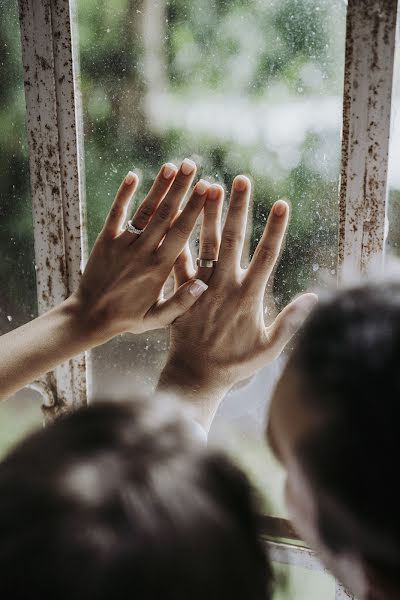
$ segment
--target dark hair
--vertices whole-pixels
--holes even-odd
[[[162,415],[149,407],[149,400],[136,399],[129,404],[101,403],[62,418],[42,432],[34,434],[13,451],[0,466],[0,576],[1,596],[8,599],[106,600],[115,599],[165,600],[244,599],[265,600],[271,584],[271,575],[264,548],[257,531],[257,514],[251,489],[246,476],[223,455],[194,442],[184,420],[164,410]]]
[[[381,285],[365,285],[339,292],[332,298],[320,304],[310,317],[299,338],[290,363],[296,370],[305,389],[301,399],[322,414],[323,424],[300,443],[299,452],[304,467],[315,490],[319,511],[319,526],[324,541],[334,552],[346,550],[355,551],[369,561],[399,579],[400,559],[400,528],[399,497],[395,489],[399,468],[400,428],[400,283],[388,283]]]

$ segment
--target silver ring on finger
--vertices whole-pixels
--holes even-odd
[[[215,260],[211,260],[207,259],[197,258],[196,261],[197,268],[198,267],[213,268],[216,264],[219,261]]]
[[[144,229],[139,229],[134,226],[132,222],[132,220],[129,220],[126,225],[125,228],[129,233],[136,234],[140,236],[143,233]]]

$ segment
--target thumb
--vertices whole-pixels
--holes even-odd
[[[155,323],[154,328],[164,327],[171,324],[176,319],[188,310],[208,288],[207,284],[198,279],[194,279],[187,282],[179,287],[172,297],[167,300],[156,305],[148,316]]]
[[[283,309],[283,310],[276,318],[273,324],[267,328],[268,334],[268,351],[277,356],[281,353],[290,340],[300,328],[318,301],[316,294],[308,293],[300,296]]]

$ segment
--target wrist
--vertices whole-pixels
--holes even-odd
[[[196,415],[196,419],[204,428],[208,432],[215,414],[222,400],[231,387],[225,383],[214,373],[197,371],[181,360],[170,356],[161,374],[157,389],[158,392],[172,394],[180,398],[187,404],[191,404],[195,411]]]
[[[218,377],[218,374],[212,371],[212,369],[206,368],[197,369],[188,361],[183,360],[179,357],[170,354],[162,371],[160,379],[159,386],[165,389],[172,389],[174,388],[184,394],[191,393],[195,394],[214,393],[218,394],[225,393],[229,390],[229,386],[224,382],[222,377]]]
[[[93,318],[93,315],[87,310],[87,306],[82,302],[77,294],[73,293],[70,297],[63,302],[56,310],[58,309],[62,312],[70,327],[71,333],[80,340],[84,348],[88,349],[104,343],[114,336],[109,332],[100,319]]]

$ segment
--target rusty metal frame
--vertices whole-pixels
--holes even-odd
[[[50,309],[64,300],[76,289],[86,254],[86,240],[84,222],[84,197],[80,145],[82,140],[76,132],[80,131],[79,95],[76,82],[76,60],[71,27],[72,23],[71,4],[69,0],[19,0],[22,49],[27,116],[27,125],[29,146],[38,302],[38,309],[40,314]],[[52,390],[52,406],[45,405],[45,415],[51,417],[69,408],[87,404],[87,358],[82,355],[57,368],[45,377],[44,387]]]
[[[329,572],[318,559],[313,551],[305,547],[286,544],[270,541],[266,541],[269,556],[272,562],[315,571],[322,571],[329,574]],[[354,600],[354,596],[347,592],[343,586],[337,580],[336,583],[335,600]]]
[[[342,161],[339,208],[340,214],[338,264],[339,282],[346,281],[356,276],[372,274],[376,269],[382,269],[384,262],[388,159],[395,46],[398,0],[348,0],[343,115]]]

